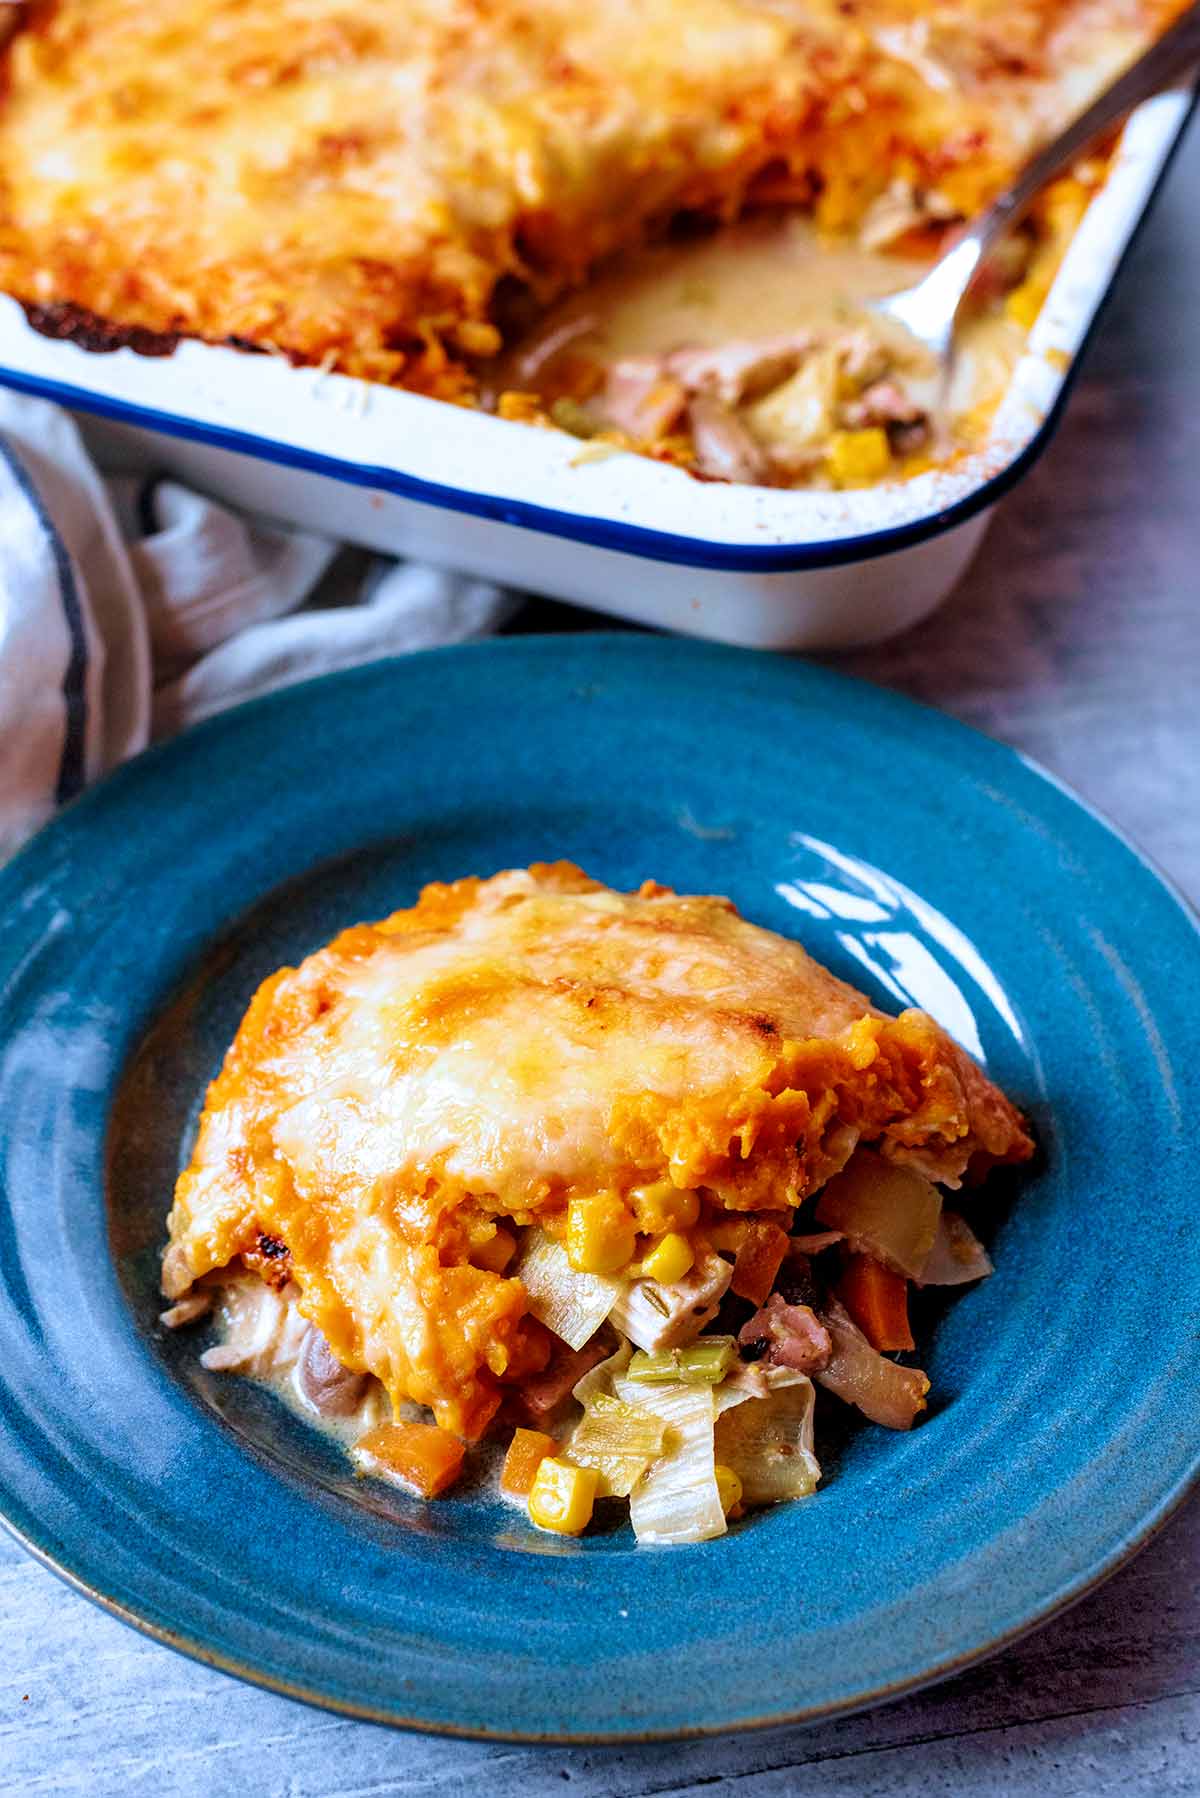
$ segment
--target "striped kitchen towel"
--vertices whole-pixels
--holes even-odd
[[[0,859],[56,809],[139,749],[237,701],[312,675],[393,654],[486,635],[498,627],[514,602],[498,588],[468,577],[346,550],[327,538],[252,521],[172,481],[105,473],[95,465],[71,416],[47,401],[0,393]]]

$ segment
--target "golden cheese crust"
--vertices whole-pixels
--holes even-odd
[[[286,1247],[305,1310],[343,1364],[376,1373],[393,1396],[430,1404],[447,1428],[478,1435],[499,1402],[500,1383],[528,1366],[532,1352],[522,1284],[471,1263],[504,1218],[559,1231],[571,1198],[665,1182],[701,1193],[708,1211],[787,1213],[842,1166],[860,1139],[953,1185],[973,1166],[1026,1158],[1032,1147],[1018,1112],[942,1029],[918,1010],[890,1019],[789,941],[744,921],[727,899],[682,896],[649,882],[635,895],[616,893],[562,862],[426,888],[414,908],[346,931],[296,969],[283,969],[259,988],[206,1102],[192,1163],[178,1181],[164,1266],[164,1290],[177,1297],[198,1277],[258,1251],[260,1236]]]
[[[683,210],[730,216],[755,199],[813,204],[823,226],[846,227],[897,177],[937,191],[948,208],[968,212],[995,189],[1080,84],[1094,84],[1178,5],[1166,0],[949,0],[932,13],[922,0],[457,0],[180,0],[165,8],[133,0],[36,0],[22,10],[0,73],[0,288],[19,296],[52,328],[93,333],[185,335],[256,346],[453,399],[472,395],[474,362],[499,348],[495,299],[513,281],[545,300],[580,280],[603,254],[641,241]]]

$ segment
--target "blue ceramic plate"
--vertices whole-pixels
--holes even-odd
[[[66,813],[0,875],[0,1509],[33,1551],[111,1609],[173,1646],[282,1691],[381,1720],[478,1735],[613,1739],[724,1730],[861,1706],[961,1667],[1070,1602],[1125,1559],[1169,1513],[1196,1474],[1200,1449],[1200,1251],[1191,1129],[1200,1109],[1200,956],[1194,923],[1143,862],[1077,802],[1011,752],[889,694],[798,664],[676,641],[586,636],[500,642],[368,667],[249,705],[138,761]],[[700,1548],[637,1551],[626,1527],[575,1543],[538,1537],[479,1490],[426,1506],[355,1484],[335,1451],[246,1382],[201,1372],[192,1342],[157,1327],[156,1261],[171,1187],[203,1090],[259,978],[319,945],[342,924],[410,903],[424,881],[564,855],[620,887],[652,875],[682,889],[728,893],[755,921],[795,936],[886,1005],[925,1005],[1034,1117],[1041,1160],[987,1200],[995,1277],[919,1318],[935,1402],[911,1436],[818,1420],[826,1483],[813,1499],[760,1514]]]

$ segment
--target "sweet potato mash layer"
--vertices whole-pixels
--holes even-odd
[[[616,893],[563,862],[426,888],[414,908],[346,931],[296,969],[283,969],[259,988],[206,1102],[192,1163],[177,1183],[163,1283],[170,1297],[239,1257],[270,1278],[281,1262],[302,1292],[301,1307],[343,1365],[376,1374],[392,1397],[430,1405],[443,1426],[473,1438],[488,1424],[506,1380],[519,1379],[546,1357],[520,1281],[482,1266],[500,1219],[561,1233],[568,1201],[581,1195],[618,1194],[661,1181],[701,1194],[700,1234],[726,1211],[786,1214],[845,1164],[859,1140],[952,1186],[970,1167],[1026,1158],[1032,1147],[1019,1115],[966,1054],[922,1011],[889,1018],[811,959],[799,945],[744,921],[725,898],[679,896],[651,882],[634,895]]]

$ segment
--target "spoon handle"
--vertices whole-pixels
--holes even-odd
[[[963,236],[977,244],[976,263],[1000,234],[1020,219],[1047,184],[1085,152],[1103,132],[1126,116],[1139,103],[1172,84],[1200,62],[1200,0],[1195,0],[1165,33],[1133,63],[1055,139],[1034,156],[1009,187],[971,225]]]

